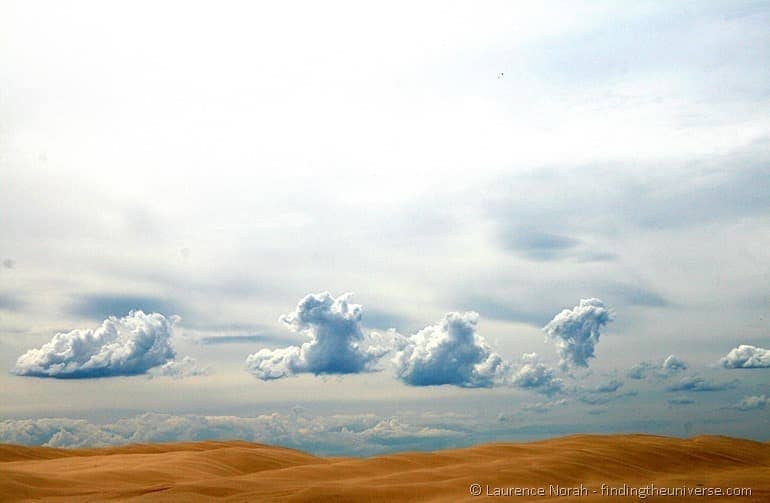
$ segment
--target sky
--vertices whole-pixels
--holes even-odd
[[[32,2],[0,1],[0,442],[67,447],[237,437],[300,448],[316,453],[361,455],[541,438],[579,432],[642,432],[683,436],[712,433],[770,440],[770,3],[759,1],[657,2],[272,2]]]

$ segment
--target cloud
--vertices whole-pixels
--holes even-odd
[[[493,352],[483,337],[476,332],[479,315],[474,312],[450,312],[436,324],[428,326],[413,335],[406,337],[401,336],[396,338],[397,352],[393,360],[395,364],[397,377],[407,384],[417,386],[442,385],[446,384],[464,387],[490,387],[502,380],[507,369],[507,365],[497,353]]]
[[[542,261],[553,260],[562,258],[573,249],[580,244],[580,240],[567,236],[558,234],[543,232],[534,228],[522,227],[517,227],[512,229],[507,230],[502,237],[503,242],[506,247],[530,259]]]
[[[613,393],[623,386],[623,382],[614,378],[609,381],[599,384],[593,391],[597,393]]]
[[[587,393],[580,396],[579,400],[584,403],[590,405],[603,405],[622,398],[637,396],[638,392],[635,390],[630,390],[622,393],[608,392],[597,392]]]
[[[31,349],[18,358],[13,373],[23,376],[62,378],[91,378],[143,374],[151,368],[163,365],[175,357],[175,352],[170,342],[173,326],[180,319],[176,316],[168,317],[158,313],[146,314],[141,311],[132,311],[123,318],[109,317],[97,329],[77,329],[69,332],[56,334],[51,341],[36,349]]]
[[[19,309],[23,305],[21,301],[17,298],[15,296],[0,294],[0,310],[13,311]]]
[[[687,397],[678,397],[676,398],[672,398],[667,400],[668,405],[688,405],[696,403],[694,399]]]
[[[688,369],[688,367],[684,361],[674,355],[670,355],[665,358],[661,366],[662,370],[665,372],[675,372]]]
[[[16,266],[16,261],[12,259],[8,258],[2,261],[2,266],[6,269],[12,269]]]
[[[270,335],[249,334],[247,335],[230,335],[208,336],[201,336],[195,340],[200,344],[208,345],[231,344],[251,344],[258,343],[279,344],[287,342],[288,338]]]
[[[753,396],[747,396],[742,399],[739,403],[734,407],[742,411],[757,410],[766,408],[766,407],[770,401],[763,393],[763,395]]]
[[[171,377],[175,379],[180,379],[190,377],[209,375],[211,371],[209,367],[205,367],[199,366],[196,359],[186,355],[183,359],[178,361],[172,360],[151,371],[151,376],[156,376]]]
[[[528,389],[549,395],[559,392],[563,390],[563,380],[556,378],[554,370],[546,366],[538,361],[538,355],[535,353],[526,353],[522,355],[522,366],[512,374],[511,384],[519,388]]]
[[[246,363],[248,371],[261,380],[272,380],[302,373],[325,374],[351,374],[372,371],[375,364],[385,351],[376,347],[363,348],[361,344],[364,340],[361,324],[362,306],[347,302],[351,294],[347,294],[334,298],[327,292],[308,295],[301,300],[294,311],[282,317],[281,321],[292,331],[303,335],[311,340],[299,346],[292,346],[276,349],[263,349],[248,356]]]
[[[710,381],[698,376],[684,376],[681,380],[669,386],[666,390],[676,392],[683,391],[704,392],[721,391],[735,387],[734,383],[718,383]]]
[[[600,336],[600,328],[613,319],[613,315],[599,298],[580,299],[579,305],[570,310],[565,309],[555,316],[543,329],[547,335],[547,339],[556,345],[563,366],[570,366],[587,367],[589,358],[595,358],[594,351]]]
[[[383,417],[372,414],[334,415],[305,417],[300,410],[289,413],[270,413],[251,417],[161,414],[147,413],[104,424],[95,424],[83,419],[55,418],[11,420],[0,420],[0,443],[7,443],[65,448],[106,446],[140,443],[195,441],[238,438],[246,441],[267,443],[306,450],[320,454],[372,454],[396,450],[431,449],[461,444],[467,435],[465,431],[448,426],[431,424],[429,418],[415,417],[420,424],[412,424],[399,417]]]
[[[124,316],[131,311],[158,312],[165,313],[174,312],[179,314],[180,310],[173,303],[163,299],[147,296],[127,295],[96,294],[79,297],[71,307],[71,312],[76,315],[96,319],[103,319],[112,316]]]
[[[645,361],[635,365],[629,370],[627,374],[629,378],[637,380],[644,379],[651,375],[660,378],[664,378],[687,369],[687,364],[680,358],[672,354],[658,362],[653,362]]]
[[[478,311],[481,316],[488,319],[510,321],[541,327],[547,322],[552,313],[541,310],[513,308],[508,302],[501,302],[495,298],[483,295],[472,295],[456,298],[450,300],[470,310]]]
[[[740,345],[733,349],[726,355],[719,360],[723,367],[731,369],[770,368],[770,350],[749,345]]]

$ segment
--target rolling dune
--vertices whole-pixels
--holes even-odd
[[[0,444],[0,500],[102,501],[107,500],[154,501],[195,501],[215,498],[230,501],[472,501],[484,498],[488,492],[530,491],[529,497],[512,497],[518,501],[617,501],[620,497],[601,493],[601,484],[615,488],[647,486],[652,483],[657,487],[706,492],[712,488],[751,488],[751,495],[734,498],[740,501],[770,501],[770,444],[724,437],[704,436],[682,439],[645,435],[622,435],[604,436],[580,435],[529,443],[500,443],[428,453],[405,453],[369,458],[323,458],[290,449],[236,441],[141,445],[110,448],[68,450]],[[696,493],[689,496],[649,497],[648,501],[705,501]],[[481,497],[472,496],[469,489],[472,483],[480,483]],[[574,495],[574,488],[582,483],[588,495]],[[541,487],[545,495],[531,495]],[[557,496],[572,489],[570,497]],[[640,501],[635,494],[626,500]]]

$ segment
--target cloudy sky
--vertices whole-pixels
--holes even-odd
[[[759,1],[661,2],[429,2],[345,3],[2,2],[0,13],[0,441],[67,446],[233,437],[283,444],[322,453],[359,454],[536,438],[575,432],[641,431],[677,435],[718,433],[770,440],[770,3]]]

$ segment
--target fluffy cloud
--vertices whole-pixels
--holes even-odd
[[[51,341],[36,349],[31,349],[18,358],[13,372],[18,375],[27,376],[61,378],[87,378],[142,374],[154,367],[162,365],[175,357],[175,352],[170,342],[173,326],[180,319],[176,316],[168,317],[158,313],[146,314],[141,311],[133,311],[123,318],[109,317],[97,329],[77,329],[69,332],[56,334]]]
[[[599,384],[593,391],[597,393],[613,393],[623,386],[623,382],[615,378],[613,378],[606,382]]]
[[[171,377],[175,379],[180,379],[190,377],[207,375],[211,372],[209,367],[203,367],[199,365],[196,359],[186,355],[182,360],[177,361],[173,360],[166,363],[149,372],[154,376]]]
[[[757,396],[747,396],[742,399],[739,403],[735,405],[735,408],[744,411],[763,409],[767,406],[770,401],[765,395],[759,395]]]
[[[687,364],[681,359],[674,355],[670,355],[661,361],[655,362],[642,362],[632,367],[627,374],[629,378],[639,380],[644,379],[651,375],[656,377],[665,378],[682,371],[688,368]]]
[[[594,351],[600,336],[600,328],[613,319],[612,315],[601,300],[594,298],[589,299],[581,299],[579,305],[570,310],[565,309],[555,316],[543,329],[547,335],[547,339],[556,345],[561,361],[561,366],[570,366],[587,367],[589,358],[594,358]]]
[[[768,368],[770,368],[770,350],[749,345],[739,345],[719,360],[723,367],[731,369]]]
[[[248,356],[246,363],[248,371],[262,380],[277,379],[301,373],[326,374],[351,374],[373,370],[373,365],[386,352],[376,347],[363,348],[364,336],[361,326],[362,309],[360,305],[349,303],[350,293],[334,298],[327,292],[323,293],[308,295],[301,300],[294,311],[282,317],[281,320],[290,330],[308,337],[309,341],[299,346],[291,346],[272,350],[264,349]]]
[[[685,362],[676,356],[674,355],[670,355],[662,362],[661,368],[666,372],[675,372],[688,369],[688,368]]]
[[[526,353],[522,355],[522,364],[520,368],[513,373],[511,381],[514,386],[524,389],[529,389],[549,395],[562,391],[563,387],[563,381],[554,376],[554,370],[546,366],[538,361],[538,355],[535,353]]]
[[[441,385],[447,384],[463,387],[490,387],[503,379],[508,366],[497,353],[493,352],[483,337],[476,332],[479,315],[475,312],[447,313],[438,323],[431,325],[408,337],[396,337],[397,352],[393,360],[398,378],[410,385],[418,386]]]
[[[719,383],[710,381],[698,376],[685,376],[675,383],[669,386],[666,390],[675,392],[684,391],[705,392],[726,390],[734,387],[735,383]]]

